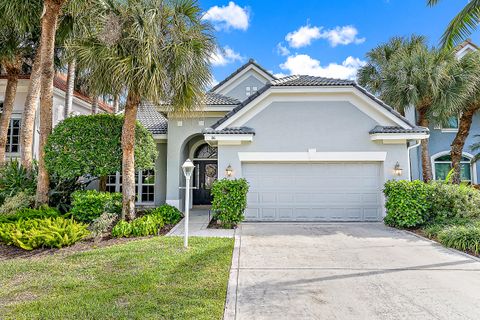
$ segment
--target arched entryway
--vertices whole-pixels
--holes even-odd
[[[213,182],[217,180],[218,174],[218,161],[217,159],[218,155],[217,148],[211,146],[206,143],[203,143],[196,148],[193,155],[193,161],[195,165],[195,169],[193,181],[194,188],[193,191],[193,205],[210,205],[212,201],[212,197],[210,192]]]

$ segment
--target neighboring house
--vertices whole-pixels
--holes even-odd
[[[19,81],[8,133],[7,146],[7,157],[15,158],[20,156],[20,129],[22,116],[29,83],[29,76],[21,76]],[[52,120],[54,126],[64,119],[64,111],[66,83],[66,76],[63,74],[56,74],[54,81]],[[91,106],[92,102],[90,98],[75,90],[74,95],[72,109],[72,115],[91,114],[92,110]],[[39,113],[37,109],[35,124],[33,150],[35,159],[38,155],[39,133],[38,135],[39,121]],[[7,82],[6,77],[0,75],[0,110],[3,109],[3,103]],[[99,100],[98,104],[99,108],[99,112],[113,112],[113,108],[109,105]]]
[[[410,179],[409,151],[418,141],[429,136],[429,130],[415,125],[352,81],[308,76],[293,76],[277,79],[252,60],[207,92],[203,108],[188,118],[176,118],[160,107],[144,104],[139,109],[138,118],[154,135],[159,153],[154,172],[139,173],[139,202],[155,204],[168,203],[183,209],[185,181],[180,167],[188,157],[195,163],[191,205],[208,205],[211,201],[210,190],[213,180],[225,178],[246,178],[250,185],[246,215],[246,220],[281,221],[380,221],[384,215],[382,187],[387,179]],[[120,175],[109,177],[109,190],[120,190]]]
[[[429,153],[431,158],[433,177],[436,179],[444,180],[451,169],[451,159],[450,155],[451,145],[458,131],[459,117],[452,117],[448,122],[449,125],[439,126],[430,126]],[[479,162],[473,162],[474,156],[469,147],[475,142],[480,141],[480,138],[476,138],[475,135],[480,135],[480,113],[477,112],[474,116],[471,128],[470,133],[465,143],[461,168],[461,179],[472,184],[480,184],[477,176],[477,172],[480,168]],[[417,179],[422,179],[422,169],[420,157],[421,152],[418,148],[412,155],[412,178]],[[468,53],[480,49],[468,39],[457,47],[457,57],[460,58]],[[415,120],[415,114],[412,107],[407,116],[413,123]]]

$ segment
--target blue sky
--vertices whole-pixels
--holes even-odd
[[[426,0],[311,0],[289,1],[285,0],[267,1],[250,1],[238,0],[232,1],[204,0],[199,2],[206,13],[205,18],[211,21],[216,29],[215,33],[219,46],[224,49],[216,53],[213,63],[213,73],[216,81],[222,80],[251,57],[268,70],[280,75],[299,74],[308,74],[344,78],[353,78],[356,70],[364,61],[366,52],[393,36],[406,36],[413,33],[427,36],[431,45],[437,45],[446,26],[451,19],[464,5],[468,0],[443,0],[435,8],[426,7]],[[478,32],[471,37],[474,42],[480,43],[480,36]]]

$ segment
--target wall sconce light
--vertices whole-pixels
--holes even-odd
[[[228,165],[225,171],[227,177],[231,177],[233,174],[233,167],[232,169],[231,165]]]
[[[397,161],[394,167],[394,171],[395,175],[400,176],[402,175],[403,169],[402,167],[401,169],[399,162]]]

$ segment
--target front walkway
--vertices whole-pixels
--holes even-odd
[[[191,209],[189,217],[189,236],[208,237],[222,237],[233,238],[235,231],[232,229],[214,229],[208,228],[209,220],[209,209]],[[166,236],[183,236],[185,223],[183,218]]]
[[[300,223],[243,223],[237,233],[227,298],[227,307],[224,319],[246,320],[255,319],[370,319],[480,319],[480,260],[445,248],[437,244],[405,232],[386,227],[379,223],[346,223],[342,224]]]

